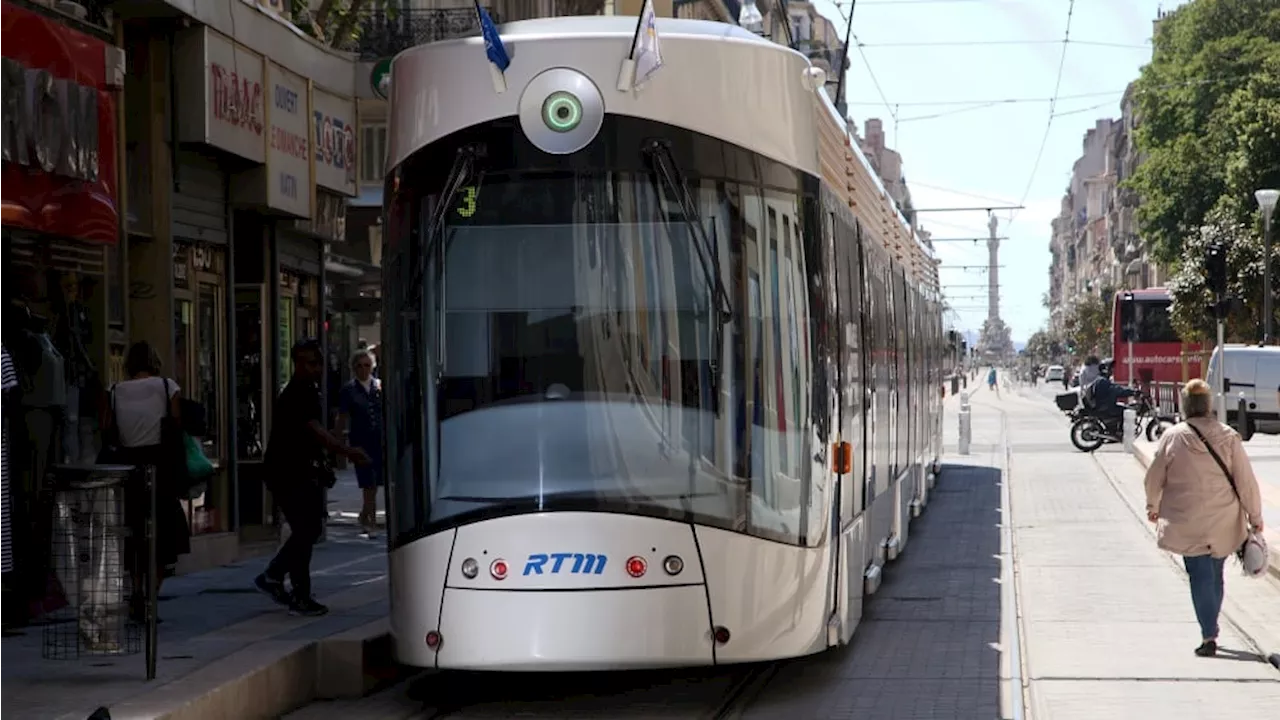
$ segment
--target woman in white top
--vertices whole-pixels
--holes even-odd
[[[157,551],[156,584],[157,592],[165,570],[176,563],[179,555],[190,553],[190,533],[170,465],[173,454],[165,452],[162,442],[165,417],[172,417],[176,426],[180,426],[180,389],[175,382],[160,375],[160,361],[154,349],[147,342],[137,342],[128,350],[124,367],[130,379],[112,386],[104,428],[117,434],[118,452],[110,460],[140,468],[156,466],[156,543]],[[126,487],[125,502],[126,521],[132,533],[126,549],[134,593],[130,612],[136,620],[144,620],[147,559],[145,528],[149,502],[144,475],[137,472]]]

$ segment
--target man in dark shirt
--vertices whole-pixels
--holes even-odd
[[[255,579],[255,586],[281,604],[289,606],[291,614],[311,616],[324,615],[328,610],[311,596],[310,567],[313,546],[321,534],[326,510],[324,496],[328,473],[323,469],[327,451],[344,455],[360,466],[371,461],[363,450],[350,447],[332,435],[324,426],[319,383],[324,373],[324,352],[316,340],[303,340],[292,348],[293,376],[274,404],[271,432],[264,460],[268,486],[291,529],[291,534],[264,572]],[[285,591],[284,580],[286,574],[291,581],[292,592]]]

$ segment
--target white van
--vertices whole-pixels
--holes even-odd
[[[1280,434],[1280,346],[1265,346],[1230,344],[1225,346],[1225,376],[1226,408],[1228,421],[1233,427],[1237,426],[1236,414],[1241,394],[1246,398],[1249,424],[1244,434],[1245,440],[1255,432],[1267,434]],[[1215,391],[1215,403],[1219,401],[1218,393],[1225,388],[1219,369],[1221,362],[1221,352],[1216,348],[1211,358],[1206,380]]]

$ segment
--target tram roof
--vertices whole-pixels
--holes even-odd
[[[516,38],[530,40],[549,38],[579,37],[584,38],[633,37],[636,31],[636,19],[631,16],[572,16],[523,20],[498,25],[499,33],[505,40]],[[664,38],[676,36],[739,40],[776,51],[801,54],[784,46],[775,43],[735,25],[721,22],[687,19],[657,18],[656,23],[660,36]],[[468,44],[477,40],[478,35],[429,43],[433,47]],[[427,46],[420,45],[404,51],[401,55],[411,54]]]
[[[736,145],[817,176],[819,154],[811,127],[813,90],[805,86],[800,71],[811,63],[803,54],[726,23],[680,19],[659,19],[657,25],[666,66],[639,92],[616,91],[618,73],[636,30],[635,17],[589,16],[537,19],[504,24],[498,29],[512,59],[505,73],[506,91],[495,91],[483,50],[483,38],[478,35],[424,44],[398,54],[392,67],[387,166],[388,170],[425,145],[469,125],[518,114],[522,91],[539,74],[555,67],[570,67],[590,78],[603,95],[606,113],[648,119],[688,129]]]

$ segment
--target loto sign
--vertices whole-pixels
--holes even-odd
[[[261,56],[205,26],[182,31],[175,40],[174,69],[177,91],[178,132],[180,141],[206,144],[259,163],[266,161],[265,137],[268,100],[264,80],[264,62]]]
[[[316,182],[318,186],[346,195],[353,196],[357,194],[357,146],[355,126],[355,104],[351,99],[338,96],[316,87],[313,91],[313,135],[315,142]]]

